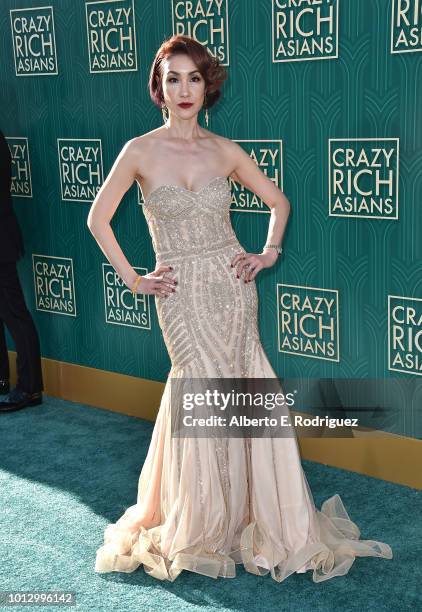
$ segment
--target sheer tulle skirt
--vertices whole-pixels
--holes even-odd
[[[104,544],[97,550],[95,572],[132,572],[142,565],[146,573],[158,579],[174,581],[183,569],[214,578],[236,576],[235,564],[242,564],[248,572],[258,575],[270,573],[274,580],[281,582],[294,572],[301,573],[312,570],[315,583],[348,573],[356,557],[371,556],[392,559],[392,550],[388,544],[372,540],[360,540],[360,529],[350,518],[338,493],[326,500],[319,511],[316,507],[300,461],[300,454],[296,438],[175,438],[171,436],[170,397],[170,377],[185,376],[186,372],[172,368],[164,392],[147,456],[140,475],[137,503],[128,508],[116,523],[108,524],[104,534]],[[261,375],[276,376],[262,351],[260,355]]]

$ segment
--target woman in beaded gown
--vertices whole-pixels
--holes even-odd
[[[182,181],[145,180],[149,187],[143,208],[156,256],[157,270],[143,278],[135,291],[154,293],[158,319],[172,364],[162,397],[147,456],[140,475],[136,502],[115,522],[106,526],[103,543],[96,552],[95,572],[132,572],[141,566],[151,577],[173,581],[184,569],[214,578],[236,576],[236,563],[255,575],[268,574],[279,583],[293,573],[311,571],[315,583],[346,574],[357,556],[393,557],[388,543],[360,539],[360,530],[349,516],[338,494],[331,497],[317,510],[301,464],[297,438],[172,437],[170,407],[176,400],[170,393],[170,380],[202,378],[278,378],[261,345],[257,323],[257,293],[254,281],[257,272],[276,261],[269,246],[262,256],[244,253],[230,222],[231,192],[226,173],[208,172],[211,177],[195,190],[181,185]],[[124,149],[92,206],[88,224],[104,252],[130,288],[135,278],[126,272],[131,269],[108,232],[101,233],[101,219],[109,219],[119,197],[127,189],[137,172],[128,170],[134,158],[143,160],[143,176],[157,174],[156,159],[152,160],[151,151],[165,151],[169,176],[182,177],[185,165],[175,172],[171,148],[161,127],[141,148],[134,140]],[[162,56],[161,79],[172,70],[184,75],[175,87],[163,85],[167,107],[176,109],[166,127],[187,116],[195,121],[197,112],[174,106],[184,96],[196,106],[206,79],[192,82],[184,78],[201,63],[215,70],[216,64],[198,42],[182,36],[172,38],[158,52],[151,72],[150,87],[154,88],[154,75]],[[274,189],[252,160],[224,138],[224,146],[241,157],[235,176],[246,183],[248,174],[256,179],[255,185]],[[269,229],[269,240],[280,242],[287,218],[280,217]],[[215,151],[205,138],[204,156]],[[190,164],[195,167],[196,151]],[[222,153],[219,159],[231,159]],[[207,168],[213,168],[210,156]]]

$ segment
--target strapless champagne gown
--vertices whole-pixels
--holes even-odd
[[[316,509],[309,486],[301,465],[297,438],[177,438],[171,436],[170,407],[170,378],[277,377],[261,345],[257,323],[257,295],[255,282],[245,283],[237,278],[229,263],[242,249],[234,233],[230,219],[231,191],[226,178],[217,176],[197,192],[178,186],[164,185],[152,191],[143,206],[158,264],[173,266],[172,276],[178,280],[178,289],[167,298],[154,297],[159,321],[172,364],[153,431],[150,445],[139,479],[137,503],[129,507],[117,522],[106,526],[103,545],[97,551],[95,572],[133,572],[141,565],[153,577],[172,581],[185,569],[214,578],[236,576],[235,564],[243,564],[247,571],[257,575],[270,574],[279,583],[292,573],[312,570],[314,582],[319,582],[347,573],[357,556],[393,557],[390,545],[372,540],[360,540],[360,530],[350,518],[338,494],[325,501],[320,511]]]

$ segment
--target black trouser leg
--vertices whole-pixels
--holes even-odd
[[[4,322],[0,318],[0,380],[8,380],[10,376],[9,364],[7,347],[6,343]]]
[[[43,386],[39,337],[30,312],[27,308],[17,271],[16,262],[0,263],[0,318],[7,327],[14,341],[17,355],[16,365],[17,373],[17,388],[30,393],[38,392],[43,390]]]

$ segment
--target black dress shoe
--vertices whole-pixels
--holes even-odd
[[[10,389],[9,379],[0,379],[0,394],[8,394]]]
[[[0,412],[9,412],[19,410],[28,406],[32,406],[37,405],[42,403],[42,392],[30,393],[14,388],[13,390],[8,393],[4,400],[0,401]]]

